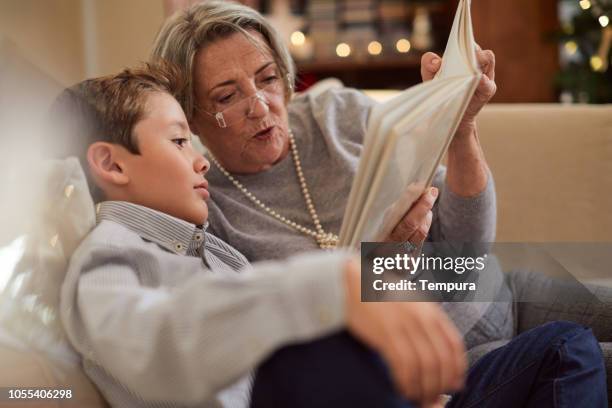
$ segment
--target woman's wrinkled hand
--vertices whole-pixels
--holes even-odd
[[[384,242],[410,242],[414,247],[419,248],[427,237],[432,221],[433,216],[432,209],[438,195],[438,189],[435,187],[431,187],[424,192],[408,211],[405,216],[401,219]]]
[[[484,74],[468,106],[457,131],[457,134],[466,134],[475,128],[475,118],[480,111],[491,99],[495,95],[497,88],[495,81],[495,54],[490,50],[483,50],[477,45],[477,61],[483,74]],[[432,79],[439,70],[442,64],[442,58],[433,52],[427,52],[422,56],[421,63],[421,74],[423,81],[428,81]]]

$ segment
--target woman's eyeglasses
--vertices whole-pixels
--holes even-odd
[[[280,80],[274,80],[260,89],[254,94],[239,100],[221,111],[211,113],[196,107],[197,110],[215,118],[220,128],[226,128],[241,122],[253,113],[257,103],[261,103],[268,112],[271,100],[285,94]]]

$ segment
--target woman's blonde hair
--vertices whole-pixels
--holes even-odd
[[[234,2],[215,0],[206,0],[176,13],[167,19],[156,37],[151,55],[152,60],[161,58],[170,61],[179,67],[185,80],[185,93],[178,99],[189,121],[193,118],[195,102],[193,74],[194,60],[197,52],[203,47],[217,40],[238,32],[255,41],[249,30],[260,33],[266,42],[280,71],[285,84],[285,94],[287,102],[292,96],[295,78],[295,66],[287,48],[277,32],[263,16],[251,8]]]

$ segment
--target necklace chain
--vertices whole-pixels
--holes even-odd
[[[307,208],[315,226],[315,230],[308,228],[289,219],[272,209],[256,197],[239,181],[226,170],[209,151],[210,159],[228,179],[240,191],[253,203],[269,215],[298,231],[314,238],[319,246],[324,249],[332,249],[336,247],[339,240],[338,236],[332,233],[324,231],[321,224],[309,191],[302,169],[298,151],[293,134],[289,130],[289,143],[295,168],[304,200]]]

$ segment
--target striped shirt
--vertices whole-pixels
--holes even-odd
[[[276,349],[286,344],[311,340],[340,329],[344,323],[342,268],[347,255],[340,253],[303,255],[283,262],[272,262],[250,265],[244,256],[223,241],[206,232],[206,225],[200,227],[152,209],[125,202],[104,202],[99,207],[97,225],[74,253],[62,289],[60,314],[69,339],[81,356],[84,370],[113,407],[247,407],[249,402],[250,374],[256,366]]]

